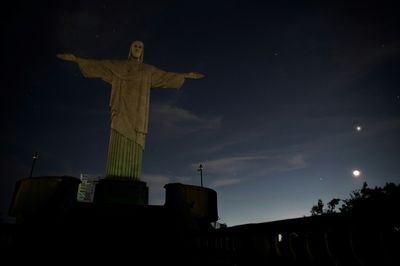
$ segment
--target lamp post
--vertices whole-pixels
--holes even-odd
[[[201,182],[201,187],[203,187],[203,168],[202,164],[200,164],[198,170],[200,172]]]
[[[35,152],[32,158],[33,158],[32,165],[30,173],[30,177],[29,175],[30,179],[32,176],[35,164],[36,161],[38,157],[38,152]]]

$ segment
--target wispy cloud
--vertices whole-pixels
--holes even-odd
[[[285,168],[283,168],[285,172],[286,171],[295,170],[305,168],[307,165],[306,161],[305,163],[305,158],[304,154],[297,154],[293,156],[288,158],[287,160],[287,164]]]
[[[242,180],[238,178],[226,178],[222,179],[218,179],[211,182],[210,187],[215,188],[223,187],[233,185],[241,182]]]
[[[219,129],[221,126],[222,117],[213,117],[209,118],[203,117],[198,116],[184,109],[172,106],[173,105],[156,103],[151,105],[151,109],[150,114],[151,118],[150,121],[155,127],[161,129],[164,135],[171,135],[169,136],[183,135],[196,132],[203,130],[212,130]]]
[[[234,185],[252,177],[258,177],[268,175],[273,173],[282,172],[293,171],[307,167],[306,156],[298,153],[294,154],[288,154],[280,153],[282,154],[270,155],[255,155],[232,157],[226,157],[204,162],[204,170],[211,179],[210,186],[215,188],[218,187]],[[190,165],[193,169],[197,168],[199,163]]]
[[[356,133],[358,138],[369,138],[392,131],[400,129],[400,119],[391,119],[380,121],[379,118],[373,121],[367,117],[330,116],[322,118],[307,118],[301,122],[303,126],[303,131],[308,132],[314,129],[318,133],[311,138],[305,133],[300,134],[297,142],[283,148],[276,147],[273,149],[267,149],[262,143],[262,138],[265,138],[265,132],[260,130],[259,141],[260,145],[259,149],[248,150],[241,141],[231,141],[221,142],[217,149],[204,147],[204,153],[208,153],[208,158],[215,157],[212,160],[197,162],[190,165],[191,171],[196,171],[200,162],[203,166],[207,185],[214,187],[231,186],[245,181],[251,178],[273,176],[278,173],[285,173],[307,168],[321,153],[328,154],[333,147],[343,146],[355,150],[353,146]],[[219,156],[221,150],[231,145],[235,146],[236,151],[241,151],[242,156]],[[368,119],[369,123],[363,124],[363,131],[358,133],[354,131],[354,126],[357,121],[363,121]],[[286,138],[294,138],[291,132]]]
[[[221,175],[231,174],[232,175],[236,175],[238,171],[242,170],[247,167],[252,163],[258,161],[262,161],[266,160],[270,158],[269,156],[242,156],[240,157],[225,157],[217,159],[207,161],[203,163],[209,173]],[[194,168],[198,166],[198,163],[191,166]]]

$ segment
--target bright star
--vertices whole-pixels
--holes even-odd
[[[353,173],[353,176],[357,178],[358,177],[361,175],[361,171],[359,170],[353,170],[352,175]]]

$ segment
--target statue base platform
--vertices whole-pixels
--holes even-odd
[[[148,205],[148,188],[145,182],[140,181],[120,180],[106,179],[102,179],[96,185],[93,202],[101,204],[118,204],[141,205]]]

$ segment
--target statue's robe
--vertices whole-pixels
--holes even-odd
[[[141,173],[141,160],[143,151],[145,144],[145,137],[148,131],[148,119],[150,99],[150,88],[171,89],[179,89],[183,84],[185,79],[183,74],[167,72],[150,65],[129,60],[96,60],[77,58],[77,62],[83,75],[88,78],[99,78],[112,85],[110,102],[111,118],[111,132],[107,163],[107,178],[135,180],[139,180]]]

